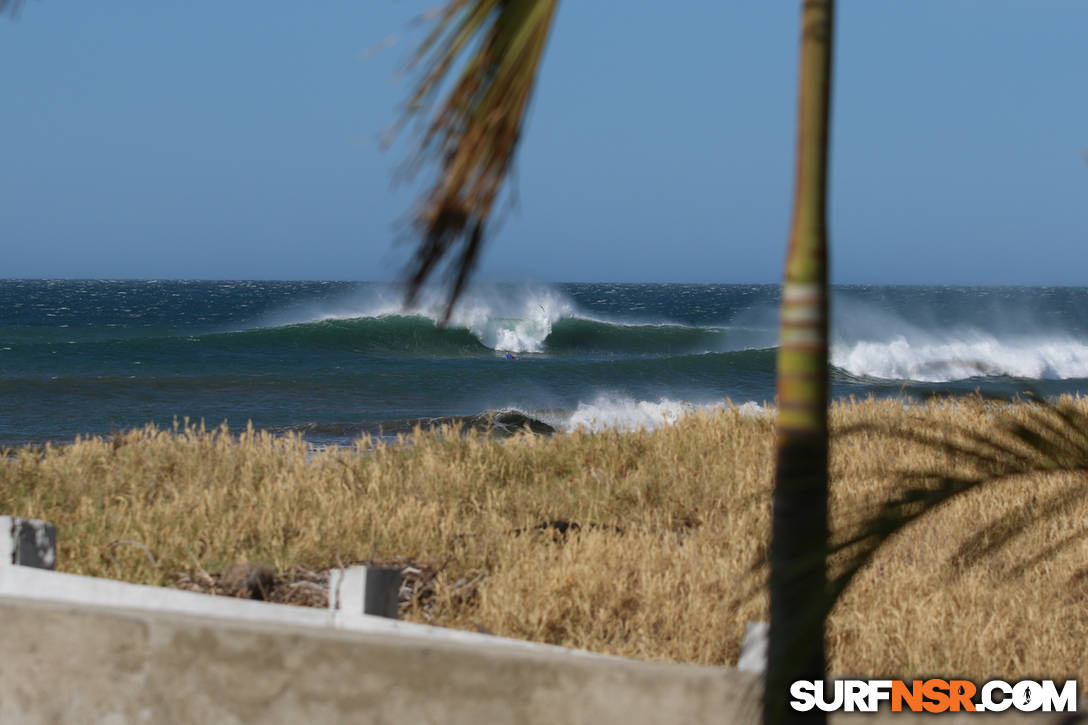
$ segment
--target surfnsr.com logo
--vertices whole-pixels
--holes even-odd
[[[815,708],[827,712],[875,712],[885,706],[893,712],[941,713],[948,712],[1000,712],[1012,709],[1024,712],[1075,712],[1077,708],[1077,680],[1066,680],[1060,688],[1053,680],[1009,682],[994,680],[979,685],[967,680],[934,679],[907,681],[902,680],[853,679],[833,680],[801,680],[793,682],[790,688],[790,707],[796,711],[806,712]]]

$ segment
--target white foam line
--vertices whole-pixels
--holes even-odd
[[[767,414],[773,411],[753,401],[737,405],[724,401],[697,403],[662,398],[656,401],[640,400],[629,398],[600,396],[591,403],[580,403],[575,411],[564,421],[543,421],[569,432],[581,428],[593,432],[608,430],[632,431],[641,429],[652,430],[665,425],[672,425],[685,416],[693,413],[735,409],[744,414]]]
[[[832,363],[856,376],[897,380],[915,380],[925,382],[946,382],[980,376],[1005,376],[1030,379],[1064,379],[1088,377],[1088,344],[1071,339],[999,339],[985,333],[973,332],[954,340],[935,340],[917,339],[900,336],[890,341],[861,341],[834,344],[832,348]]]

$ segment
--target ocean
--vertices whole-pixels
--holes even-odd
[[[77,436],[102,435],[151,423],[168,428],[176,421],[299,432],[314,445],[348,444],[363,434],[392,437],[422,425],[457,420],[501,432],[529,426],[539,432],[661,426],[695,409],[730,403],[756,411],[773,405],[778,285],[612,284],[545,284],[477,285],[459,304],[447,329],[438,328],[444,301],[438,293],[425,294],[416,309],[404,310],[399,289],[387,283],[220,281],[0,280],[0,446],[71,441]],[[838,286],[832,296],[832,396],[957,396],[978,391],[988,395],[1088,393],[1088,288],[1003,287]]]

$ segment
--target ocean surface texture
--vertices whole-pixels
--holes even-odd
[[[511,429],[528,425],[539,431],[661,425],[688,411],[729,401],[752,409],[773,404],[778,287],[773,285],[588,284],[479,286],[460,303],[447,329],[438,328],[443,302],[436,294],[408,312],[396,287],[379,283],[0,280],[0,445],[72,440],[76,435],[105,434],[154,422],[164,427],[183,420],[300,432],[315,444],[348,443],[363,433],[393,436],[417,424],[461,418],[466,424]],[[1041,394],[1088,393],[1088,288],[1025,288],[845,286],[833,293],[833,392],[835,396],[965,394],[975,390],[1004,396],[1028,389]]]

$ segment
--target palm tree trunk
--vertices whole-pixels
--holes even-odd
[[[828,405],[828,285],[826,217],[828,138],[833,32],[833,0],[802,0],[799,113],[794,207],[782,294],[780,341],[777,362],[777,461],[770,561],[770,632],[764,710],[764,723],[823,720],[821,712],[795,713],[787,707],[789,684],[798,679],[823,679],[825,670],[823,631],[827,587]]]

